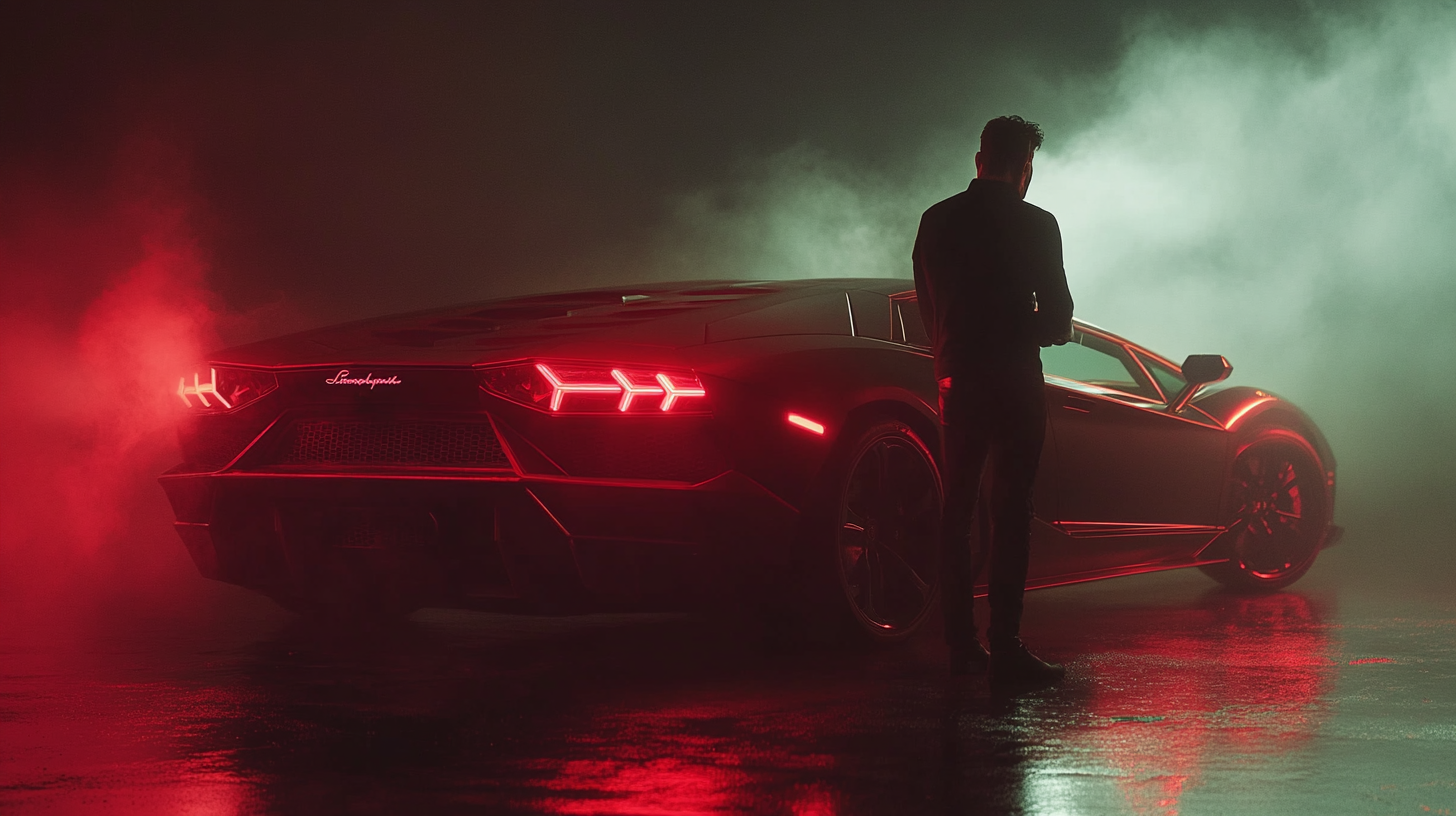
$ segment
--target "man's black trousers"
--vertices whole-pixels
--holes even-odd
[[[1012,377],[950,377],[940,381],[944,501],[940,537],[945,636],[953,652],[970,646],[977,636],[973,615],[973,590],[976,580],[989,561],[989,598],[992,613],[987,637],[993,647],[1018,636],[1029,557],[1034,485],[1045,437],[1047,419],[1042,376],[1039,370]],[[975,513],[984,478],[987,482],[989,518],[976,518]],[[981,534],[974,552],[967,539],[976,521]]]

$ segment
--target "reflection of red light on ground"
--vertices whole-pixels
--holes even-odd
[[[793,816],[835,816],[838,812],[838,797],[833,789],[822,784],[807,785],[796,791],[796,796],[790,801],[789,809]]]
[[[1396,662],[1392,659],[1388,658],[1363,658],[1349,661],[1349,665],[1380,664],[1387,664]]]
[[[1288,593],[1220,602],[1217,608],[1170,610],[1165,614],[1187,616],[1193,620],[1173,622],[1166,631],[1194,632],[1198,635],[1148,636],[1127,644],[1119,661],[1132,676],[1095,684],[1088,710],[1107,725],[1092,732],[1095,752],[1113,768],[1132,812],[1177,815],[1183,791],[1200,784],[1206,759],[1231,753],[1280,754],[1310,739],[1323,715],[1322,701],[1332,682],[1329,646],[1317,612],[1304,596]],[[1125,630],[1138,631],[1145,628],[1134,621]],[[1103,624],[1117,625],[1116,615]]]
[[[28,701],[26,717],[0,719],[0,745],[4,746],[0,811],[70,814],[104,813],[119,816],[236,816],[264,811],[263,782],[242,769],[234,752],[215,739],[256,702],[227,685],[194,687],[144,674],[118,674],[115,652],[103,649],[68,655],[62,649],[29,656],[7,641],[0,645],[15,670],[24,659],[26,673],[7,676],[6,690]]]
[[[565,792],[582,792],[581,798],[558,798],[537,803],[546,812],[561,814],[611,814],[657,816],[722,813],[729,809],[729,792],[745,783],[744,774],[731,767],[718,767],[708,762],[662,758],[642,762],[620,761],[568,761],[548,787]]]
[[[818,782],[794,786],[791,792],[775,789],[771,798],[764,798],[762,777],[765,772],[797,778],[819,778],[834,765],[834,758],[805,746],[804,739],[825,726],[812,716],[784,716],[782,698],[755,698],[715,704],[669,707],[586,719],[568,740],[577,759],[536,759],[522,763],[532,775],[544,775],[542,784],[552,795],[532,803],[536,811],[574,816],[587,814],[663,816],[669,814],[788,813],[797,816],[833,816],[839,811],[836,787]],[[792,708],[804,712],[820,701],[817,689],[812,696],[797,700]],[[725,722],[738,723],[733,729],[725,729]]]

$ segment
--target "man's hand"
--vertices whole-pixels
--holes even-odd
[[[1040,344],[1043,348],[1055,345],[1060,346],[1065,344],[1071,340],[1073,333],[1073,325],[1069,319],[1063,329],[1053,336],[1043,338]]]

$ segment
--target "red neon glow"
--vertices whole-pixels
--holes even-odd
[[[1124,634],[1114,659],[1131,661],[1115,671],[1137,673],[1136,684],[1095,683],[1083,704],[1089,713],[1110,725],[1080,734],[1069,728],[1059,736],[1106,767],[1124,795],[1128,812],[1172,816],[1185,811],[1184,792],[1198,789],[1218,774],[1219,758],[1232,754],[1287,755],[1308,745],[1333,707],[1327,697],[1338,677],[1320,607],[1297,595],[1271,595],[1236,600],[1227,607],[1206,610],[1195,604],[1139,605],[1098,613],[1098,626]],[[1065,789],[1046,788],[1042,796],[1023,796],[1029,810],[1043,810],[1066,801]],[[1257,627],[1261,638],[1257,649],[1248,648],[1247,627]],[[1260,682],[1260,676],[1277,672],[1278,683]],[[1142,661],[1154,662],[1139,670]]]
[[[565,361],[526,361],[482,369],[481,386],[484,390],[511,401],[554,413],[629,413],[706,411],[706,406],[701,403],[683,405],[685,401],[706,397],[706,389],[692,372],[666,372],[651,368]]]
[[[706,397],[706,391],[698,384],[686,385],[673,382],[672,376],[664,373],[657,373],[656,379],[666,393],[660,405],[660,410],[669,412],[679,398],[696,397]]]
[[[1230,418],[1225,427],[1228,430],[1232,430],[1239,421],[1254,408],[1262,404],[1275,400],[1275,397],[1269,396],[1263,396],[1249,402],[1236,411]]]
[[[549,366],[543,363],[537,363],[535,367],[549,383],[552,389],[550,400],[550,410],[554,412],[560,410],[566,393],[618,393],[622,388],[614,383],[567,383],[561,380]]]
[[[186,406],[195,410],[216,412],[233,410],[255,401],[273,390],[278,384],[272,373],[224,367],[220,372],[217,368],[209,368],[209,380],[202,380],[200,374],[194,373],[190,384],[185,376],[180,378],[176,393]]]
[[[656,383],[643,386],[632,382],[631,378],[619,369],[612,369],[611,374],[622,390],[622,397],[618,404],[618,411],[625,412],[629,410],[633,399],[637,394],[652,395],[667,395],[667,390]]]
[[[823,435],[826,429],[824,425],[794,413],[787,414],[787,421],[791,424],[807,430],[818,435]]]
[[[233,407],[217,389],[217,374],[215,369],[210,369],[210,382],[200,382],[200,375],[194,373],[192,385],[188,387],[185,376],[179,380],[178,394],[186,406],[193,407],[188,398],[189,395],[197,396],[203,407],[212,407],[206,395],[211,394],[222,406],[229,409]]]

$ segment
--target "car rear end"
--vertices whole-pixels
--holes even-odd
[[[533,356],[468,365],[340,364],[282,367],[213,363],[182,379],[178,388],[183,462],[160,478],[176,514],[178,532],[203,576],[255,589],[299,610],[403,611],[425,605],[546,612],[683,608],[731,593],[737,570],[787,552],[797,511],[735,469],[713,406],[714,393],[691,369],[643,361],[661,352],[635,353],[627,362],[604,351],[605,360]]]

